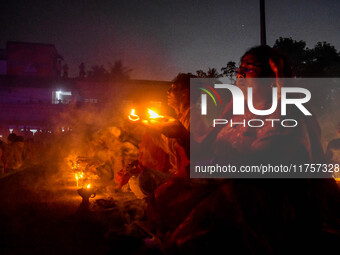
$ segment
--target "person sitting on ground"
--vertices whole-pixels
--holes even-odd
[[[327,236],[335,230],[331,227],[324,227],[334,223],[334,207],[332,207],[339,193],[333,179],[318,179],[314,180],[304,179],[226,179],[223,184],[218,186],[213,190],[206,190],[207,196],[194,206],[187,216],[175,229],[167,233],[163,238],[170,254],[205,253],[216,253],[227,249],[240,254],[287,254],[293,249],[297,252],[303,253],[326,249],[332,245]],[[325,160],[320,141],[319,127],[315,118],[307,119],[299,115],[292,115],[298,117],[300,125],[297,129],[284,129],[280,127],[260,128],[250,129],[241,125],[231,127],[227,125],[221,129],[216,138],[216,143],[212,149],[219,160],[236,164],[252,165],[260,162],[281,163],[287,162],[294,163],[321,163]],[[237,78],[237,84],[242,90],[251,85],[253,89],[254,102],[258,102],[257,109],[269,109],[268,105],[271,101],[271,86],[282,86],[279,82],[259,83],[244,78],[270,78],[274,80],[284,77],[289,77],[289,72],[285,72],[288,64],[283,56],[268,46],[259,46],[251,49],[243,55]],[[181,203],[175,208],[171,209],[181,213]],[[242,118],[252,118],[251,113],[246,113]],[[240,121],[237,115],[234,121]]]
[[[5,171],[9,169],[15,170],[20,168],[23,164],[23,162],[24,140],[22,136],[19,136],[14,133],[12,133],[7,137],[8,143],[3,153],[4,165],[4,171]]]
[[[191,74],[181,73],[177,75],[168,91],[168,105],[176,112],[176,118],[168,118],[172,120],[165,124],[158,123],[154,124],[150,123],[146,125],[147,132],[145,133],[139,146],[139,156],[138,160],[128,165],[126,169],[119,171],[115,178],[115,180],[119,188],[126,184],[132,176],[138,176],[140,188],[145,195],[151,195],[155,189],[171,177],[188,178],[189,154],[189,140],[190,118],[190,78],[196,77]]]

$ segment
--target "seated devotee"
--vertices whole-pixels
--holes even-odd
[[[3,153],[4,171],[11,169],[14,170],[19,169],[23,164],[23,162],[24,140],[22,136],[18,136],[14,133],[12,133],[7,137],[8,142],[7,146],[5,148]]]
[[[177,254],[198,253],[211,253],[230,250],[239,254],[287,254],[293,250],[299,252],[325,251],[334,246],[334,240],[339,240],[334,228],[334,204],[337,200],[339,193],[333,179],[227,179],[220,185],[216,185],[215,189],[204,188],[207,195],[200,200],[184,218],[182,223],[169,218],[174,224],[163,231],[162,239],[170,253]],[[215,143],[212,149],[218,161],[249,165],[263,162],[278,163],[323,163],[325,160],[320,141],[319,127],[315,118],[307,119],[294,112],[289,112],[286,116],[293,116],[298,119],[300,126],[296,129],[284,129],[280,126],[263,128],[250,129],[241,125],[232,127],[226,126],[221,129],[217,135]],[[251,49],[243,55],[237,77],[237,86],[243,90],[251,86],[253,90],[254,101],[258,109],[269,109],[272,98],[270,92],[273,86],[283,86],[278,79],[284,77],[290,77],[289,65],[283,56],[268,46],[259,46]],[[173,213],[166,215],[175,218],[183,212],[182,208],[190,199],[182,198],[183,203],[171,208]],[[269,83],[257,83],[247,78],[272,78],[279,82]],[[252,113],[246,112],[242,118],[253,118]],[[195,199],[195,192],[187,193],[190,198]],[[274,113],[270,118],[281,119]],[[256,116],[257,120],[263,116]]]
[[[147,131],[143,137],[139,147],[139,156],[138,160],[130,164],[116,175],[115,180],[119,188],[127,183],[132,176],[138,176],[139,180],[138,184],[143,192],[146,196],[151,195],[156,188],[168,180],[173,177],[184,178],[188,178],[189,154],[190,105],[190,95],[189,91],[190,83],[190,78],[194,77],[193,75],[180,73],[173,81],[171,86],[168,91],[168,105],[176,112],[176,118],[169,118],[170,121],[165,123],[145,123]]]

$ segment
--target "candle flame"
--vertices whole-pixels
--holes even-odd
[[[148,109],[148,112],[150,116],[148,117],[151,119],[159,118],[163,118],[165,117],[158,114],[158,113],[150,109]]]
[[[141,118],[137,115],[136,116],[135,109],[132,109],[130,115],[127,117],[132,121],[137,121]]]

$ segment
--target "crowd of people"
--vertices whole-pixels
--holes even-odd
[[[1,129],[0,152],[0,175],[12,172],[43,161],[46,154],[56,139],[56,133],[46,130],[39,130],[34,133],[29,130],[30,129],[24,128],[21,130],[18,128],[10,130],[9,128],[4,127]],[[60,135],[58,132],[58,138]]]

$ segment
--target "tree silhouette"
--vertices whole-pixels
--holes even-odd
[[[129,73],[133,70],[129,68],[124,66],[121,60],[119,60],[114,62],[114,64],[110,63],[109,64],[109,76],[111,80],[116,81],[124,81],[129,79]]]
[[[339,52],[335,49],[335,47],[326,42],[318,42],[316,46],[311,50],[312,61],[311,62],[311,66],[310,68],[312,72],[310,75],[312,77],[339,77],[340,75],[340,56]]]
[[[124,66],[121,60],[119,60],[114,62],[114,64],[110,63],[109,64],[109,68],[107,69],[102,65],[93,65],[89,71],[87,71],[87,78],[92,80],[104,82],[111,81],[125,81],[129,79],[129,73],[133,70],[129,68]]]
[[[197,70],[196,73],[197,77],[202,78],[219,78],[223,76],[222,74],[219,74],[216,68],[208,68],[208,70],[209,71],[205,72],[202,70]]]
[[[306,42],[301,40],[302,41],[297,41],[290,38],[284,38],[280,37],[280,38],[276,40],[273,47],[283,53],[287,57],[291,64],[293,69],[293,73],[298,77],[339,77],[340,73],[340,56],[339,52],[335,48],[335,47],[326,42],[318,42],[313,49],[306,48]]]
[[[299,41],[294,40],[290,37],[291,38],[283,38],[281,37],[275,41],[273,48],[274,48],[281,52],[287,57],[289,61],[292,66],[292,70],[294,74],[298,77],[304,76],[306,74],[308,67],[307,67],[310,61],[310,51],[306,46],[306,42],[301,40]]]
[[[237,69],[236,64],[234,61],[229,61],[226,66],[227,67],[222,67],[221,70],[222,74],[230,79],[230,81],[233,85],[235,83],[235,79],[232,77],[235,77],[235,73]]]
[[[87,71],[87,77],[92,80],[101,81],[108,81],[109,77],[109,73],[108,72],[104,67],[103,65],[93,65],[89,71]]]
[[[207,74],[202,70],[197,70],[196,73],[197,77],[202,78],[206,78],[207,76]]]

